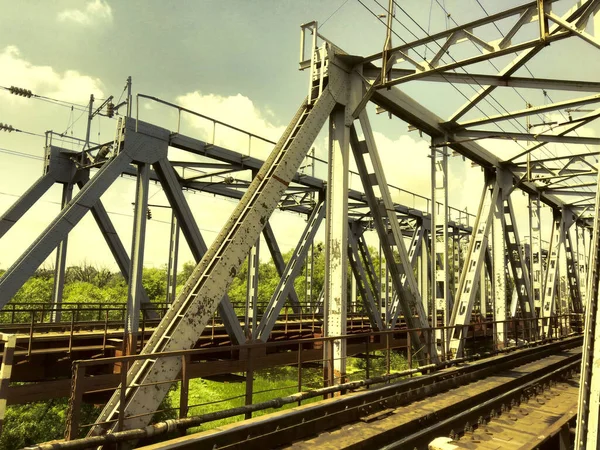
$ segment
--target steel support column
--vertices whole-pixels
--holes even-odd
[[[544,278],[542,250],[540,208],[539,196],[534,197],[530,194],[529,199],[530,249],[530,271],[532,295],[534,303],[535,313],[536,317],[540,317],[542,293],[542,281]]]
[[[496,347],[501,349],[506,341],[506,324],[503,322],[508,318],[507,309],[508,299],[507,295],[506,256],[506,243],[503,225],[503,203],[501,195],[499,195],[493,208],[492,243],[492,265],[494,277],[494,302],[493,309],[494,313],[493,320],[497,322],[496,327]]]
[[[169,247],[169,256],[167,270],[167,282],[166,303],[169,304],[175,300],[177,283],[177,270],[179,247],[179,239],[180,229],[175,212],[172,212]]]
[[[431,147],[431,194],[432,198],[431,231],[431,244],[432,278],[435,288],[431,291],[435,297],[433,314],[436,319],[435,324],[438,316],[442,316],[441,326],[447,326],[450,321],[451,309],[449,291],[448,242],[448,147],[438,147],[439,140],[433,139]],[[439,332],[437,338],[442,339]],[[443,143],[448,139],[442,139]]]
[[[60,243],[56,251],[54,274],[53,294],[52,303],[53,309],[51,315],[51,322],[60,322],[61,320],[62,299],[65,279],[67,250],[68,244],[68,234]],[[61,204],[61,209],[65,208],[67,204],[71,201],[73,189],[73,184],[69,183],[65,183],[63,186]]]
[[[285,272],[286,265],[271,226],[268,222],[263,230],[263,235],[278,274],[281,278]],[[293,285],[292,285],[289,290],[287,298],[295,314],[299,314],[302,310],[302,306]],[[309,252],[311,251],[312,247],[312,240],[309,248]]]
[[[600,189],[597,189],[593,219],[593,231],[590,245],[587,286],[587,301],[580,382],[575,446],[575,450],[595,449],[600,447],[600,371],[598,365],[600,358],[600,311],[598,304],[600,265]],[[600,171],[597,183],[600,187]]]
[[[348,214],[349,133],[349,128],[345,122],[345,108],[337,107],[330,116],[329,137],[329,148],[326,209],[325,248],[325,275],[324,332],[324,336],[338,336],[346,334],[347,312],[347,272]],[[324,345],[324,378],[333,384],[346,381],[346,340],[335,340],[332,346]]]
[[[467,330],[471,319],[471,315],[475,299],[486,252],[488,245],[488,235],[494,215],[495,207],[498,201],[500,189],[494,179],[488,178],[483,189],[478,211],[473,228],[473,233],[467,254],[453,308],[450,325],[454,327],[450,334],[449,345],[449,350],[452,351],[454,357],[462,357]]]
[[[141,294],[143,270],[143,264],[148,204],[148,196],[150,165],[145,163],[138,163],[138,169],[134,215],[134,219],[132,243],[130,272],[130,279],[128,285],[127,310],[127,314],[124,331],[125,341],[125,354],[133,354],[137,353],[137,337],[139,326],[139,315],[141,303]]]
[[[247,288],[245,310],[245,333],[247,341],[252,341],[252,334],[256,327],[256,323],[258,310],[257,308],[258,292],[259,270],[259,259],[260,237],[251,249],[248,255],[247,274]]]
[[[561,212],[555,211],[552,231],[552,235],[549,250],[548,262],[544,285],[543,300],[541,316],[542,320],[542,327],[541,332],[543,337],[550,337],[553,335],[551,325],[551,319],[555,314],[555,303],[560,250],[563,245],[564,237],[564,220]]]

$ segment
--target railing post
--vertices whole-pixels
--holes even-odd
[[[366,366],[365,375],[366,379],[370,379],[370,360],[369,349],[370,335],[366,335]]]
[[[407,352],[407,357],[409,368],[410,369],[412,369],[412,345],[411,341],[410,332],[406,332]]]
[[[182,374],[180,394],[180,405],[179,418],[187,417],[188,412],[189,398],[189,370],[190,358],[189,354],[183,354],[182,357]]]
[[[30,329],[28,347],[27,358],[31,355],[34,330],[35,311],[32,310],[30,314],[31,314]]]
[[[247,352],[247,358],[246,362],[247,366],[246,376],[245,406],[252,405],[253,401],[253,373],[251,351],[251,347],[248,347]],[[249,419],[252,418],[252,412],[249,411],[245,413],[245,419]]]
[[[390,334],[386,332],[386,375],[390,375],[391,369],[391,363],[390,354],[391,350],[390,345]]]
[[[74,325],[74,321],[75,319],[73,313],[71,316],[71,320],[69,338],[69,342],[68,353],[71,354],[72,350],[73,341]]]
[[[103,338],[103,347],[102,352],[103,350],[103,355],[105,355],[106,349],[107,336],[108,324],[109,316],[109,312],[108,308],[105,312],[105,320]]]
[[[72,384],[73,388],[72,397],[72,402],[69,406],[66,435],[65,437],[67,441],[77,439],[79,436],[79,424],[81,412],[81,407],[84,390],[84,384],[86,368],[85,366],[81,366],[78,361],[74,362],[73,380]]]
[[[298,392],[302,392],[302,346],[303,346],[302,342],[298,342],[298,348],[297,353],[298,351],[297,360],[297,376],[298,388]],[[298,406],[301,406],[302,401],[298,399]]]

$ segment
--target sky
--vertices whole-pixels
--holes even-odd
[[[382,51],[386,28],[365,7],[377,14],[384,12],[375,0],[345,0],[311,1],[307,0],[179,1],[56,0],[52,2],[0,0],[0,87],[19,86],[46,97],[76,104],[17,97],[0,88],[0,122],[34,134],[0,132],[0,215],[41,175],[44,138],[40,136],[48,129],[83,139],[86,131],[85,106],[93,93],[97,104],[110,95],[121,98],[127,76],[133,77],[133,91],[173,102],[273,140],[278,139],[305,96],[308,84],[307,73],[298,70],[300,24],[318,20],[321,33],[351,54],[368,55]],[[389,183],[429,197],[430,183],[429,142],[397,119],[391,119],[368,108]],[[517,0],[431,0],[410,0],[399,2],[422,29],[397,9],[394,42],[413,39],[411,32],[422,36],[424,30],[432,33],[485,16],[503,8],[524,3]],[[54,186],[0,242],[0,267],[5,269],[13,263],[60,210],[60,186]],[[556,44],[546,52],[546,58],[529,65],[537,76],[594,79],[600,64],[584,43]],[[92,219],[86,216],[69,236],[68,266],[85,262],[115,270],[116,266]],[[451,206],[475,213],[483,184],[482,171],[459,157],[450,158],[449,196]],[[127,249],[131,246],[134,180],[122,177],[101,197]],[[401,88],[444,118],[450,116],[473,92],[464,87],[454,90],[432,83],[417,82]],[[210,244],[236,204],[205,193],[187,194],[187,198],[206,240]],[[145,265],[158,267],[167,263],[170,211],[156,207],[149,222]],[[271,220],[283,251],[293,247],[306,222],[296,214],[277,212]],[[176,115],[168,109],[144,100],[139,106],[140,118],[170,129],[176,128]],[[107,141],[114,135],[115,119],[96,118],[91,126],[92,141]],[[207,125],[184,116],[181,130],[197,138],[206,137]],[[232,150],[246,151],[242,137],[220,130],[219,141]],[[523,101],[512,92],[499,90],[497,94],[511,109],[523,108]],[[422,209],[422,203],[407,195],[392,191],[395,200]],[[158,185],[150,186],[150,203],[167,204]],[[527,101],[538,105],[548,101],[538,90],[526,93]],[[326,155],[326,136],[323,132],[314,144],[320,156]],[[515,203],[526,218],[526,198],[519,195]],[[182,245],[180,264],[191,259],[191,253]],[[490,142],[489,147],[501,152],[508,148],[505,143]],[[266,157],[270,148],[255,148],[253,156]],[[472,117],[493,112],[492,105],[483,105],[483,112],[474,111]],[[558,14],[573,2],[560,0],[555,9]],[[492,28],[481,31],[490,40],[498,37]],[[72,142],[52,141],[68,148],[78,149]],[[481,64],[481,73],[492,73],[492,67]],[[496,62],[500,68],[509,61],[510,56]],[[586,70],[576,70],[582,59],[586,61]],[[552,93],[554,101],[564,99],[564,94]],[[559,69],[553,61],[567,61]],[[52,255],[45,265],[54,264]],[[353,188],[358,181],[351,177]]]

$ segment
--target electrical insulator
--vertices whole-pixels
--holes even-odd
[[[0,130],[2,131],[6,131],[10,133],[11,132],[15,130],[11,125],[0,123]]]
[[[226,176],[225,178],[224,176],[223,182],[226,184],[234,184],[235,182],[235,181],[234,177],[230,176]]]
[[[147,218],[148,220],[152,219],[152,214],[150,209],[148,207],[147,212]]]
[[[108,102],[110,103],[107,103],[106,113],[107,117],[112,118],[114,115],[114,105],[112,102]]]
[[[9,89],[9,90],[12,94],[21,96],[29,98],[33,95],[31,91],[26,89],[13,86],[12,85]]]

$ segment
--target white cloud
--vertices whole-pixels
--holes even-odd
[[[7,46],[0,53],[0,65],[3,69],[0,73],[0,85],[7,86],[15,85],[32,91],[37,94],[77,103],[86,103],[92,93],[98,97],[104,97],[102,82],[97,78],[81,74],[75,70],[68,70],[63,73],[58,72],[49,66],[37,66],[22,58],[17,47],[13,46]],[[1,91],[0,96],[4,95],[8,101],[19,99],[5,91]]]
[[[60,22],[74,22],[81,25],[89,25],[98,22],[111,22],[113,18],[111,6],[104,0],[95,0],[87,3],[84,9],[67,9],[59,13],[57,17]]]
[[[233,96],[223,96],[211,94],[202,94],[200,90],[177,97],[176,101],[179,105],[230,125],[276,142],[285,130],[284,126],[274,125],[254,104],[251,99],[241,94]],[[252,137],[250,148],[248,135],[222,125],[217,125],[214,134],[214,143],[247,155],[250,149],[250,155],[263,159],[270,155],[273,145]],[[190,114],[182,113],[183,120],[188,124],[188,131],[184,127],[181,131],[208,142],[213,143],[213,122],[208,120],[196,117]]]

